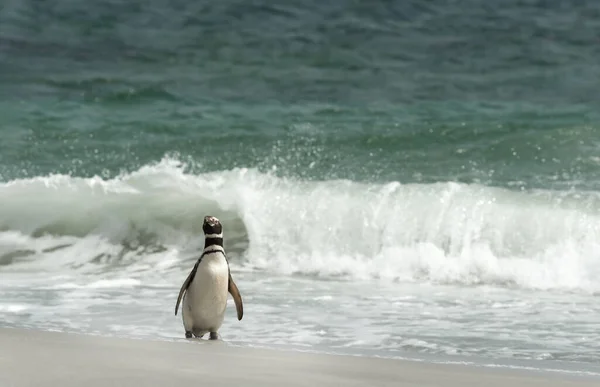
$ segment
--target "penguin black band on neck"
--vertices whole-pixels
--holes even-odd
[[[204,247],[205,249],[211,246],[215,246],[214,245],[223,247],[223,238],[221,237],[209,237],[205,239],[205,243]]]
[[[200,262],[205,255],[218,252],[224,254],[222,255],[226,255],[224,250],[222,246],[212,244],[205,247],[201,255],[198,260]]]
[[[198,264],[202,261],[204,256],[208,254],[215,253],[222,253],[227,261],[227,257],[224,250],[221,246],[215,245],[211,245],[213,246],[207,246],[203,251],[199,258],[198,258],[196,263],[192,271],[195,274]]]

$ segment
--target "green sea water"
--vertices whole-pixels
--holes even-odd
[[[305,179],[336,179],[413,182],[460,181],[524,188],[597,189],[600,183],[600,144],[597,84],[600,74],[600,51],[596,42],[600,32],[600,6],[590,0],[571,5],[539,1],[509,1],[497,6],[477,1],[389,2],[342,1],[329,5],[314,1],[277,3],[238,1],[103,1],[88,3],[67,0],[37,1],[4,1],[0,14],[0,173],[3,181],[52,173],[113,176],[123,170],[131,171],[169,155],[181,158],[200,171],[226,170],[235,167],[255,167]]]

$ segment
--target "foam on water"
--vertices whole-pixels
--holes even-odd
[[[425,185],[396,183],[368,184],[349,181],[303,181],[287,179],[249,169],[238,169],[200,174],[187,173],[185,164],[167,157],[160,162],[112,179],[84,178],[57,175],[10,181],[0,184],[0,199],[5,205],[0,210],[0,260],[6,270],[69,270],[99,274],[117,266],[127,279],[118,279],[125,286],[151,272],[158,265],[164,272],[179,271],[181,262],[193,258],[202,244],[200,219],[209,212],[223,219],[227,233],[226,241],[235,267],[288,274],[297,273],[316,276],[464,284],[489,284],[530,288],[598,292],[600,288],[600,196],[586,192],[512,191],[498,188],[451,183]]]

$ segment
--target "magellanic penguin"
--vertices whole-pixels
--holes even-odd
[[[200,338],[208,332],[211,340],[218,339],[218,330],[223,322],[227,304],[228,292],[232,295],[236,307],[238,321],[243,318],[243,305],[241,295],[231,275],[228,261],[223,246],[223,232],[221,222],[215,216],[205,216],[203,223],[203,231],[205,235],[205,241],[204,250],[180,289],[175,308],[175,315],[177,315],[179,305],[183,295],[182,317],[186,338],[191,338],[192,334],[196,337]]]

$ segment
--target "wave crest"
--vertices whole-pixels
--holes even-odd
[[[600,254],[600,197],[594,193],[538,191],[518,192],[498,188],[453,183],[421,184],[366,184],[343,180],[329,181],[304,181],[280,178],[250,169],[237,169],[196,175],[184,172],[186,165],[174,159],[166,158],[160,162],[110,180],[59,175],[11,181],[0,185],[0,199],[5,204],[0,210],[0,265],[47,259],[48,267],[88,268],[95,263],[127,265],[132,262],[160,262],[175,255],[191,257],[202,247],[201,220],[207,212],[220,217],[226,228],[226,246],[238,263],[252,269],[312,275],[472,284],[489,283],[524,287],[598,290]]]

